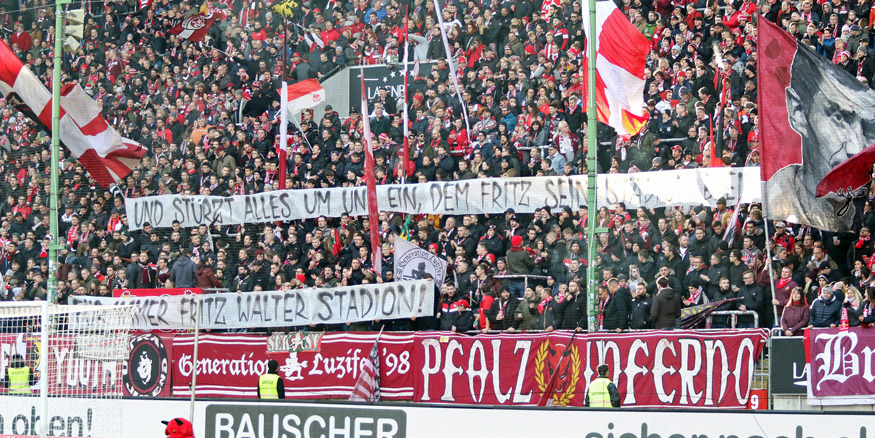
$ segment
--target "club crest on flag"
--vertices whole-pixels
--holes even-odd
[[[580,379],[581,359],[577,346],[573,345],[567,346],[560,344],[553,345],[548,339],[540,347],[535,358],[535,378],[540,392],[552,392],[551,400],[553,405],[566,406],[570,403],[575,394],[575,389]],[[567,360],[561,360],[567,349],[569,349]],[[557,375],[554,382],[549,381],[555,371]],[[561,369],[556,370],[557,366]]]
[[[394,274],[396,279],[406,280],[421,279],[423,274],[427,274],[431,275],[437,287],[442,286],[446,276],[447,262],[441,258],[428,251],[422,249],[396,235],[395,244],[395,255]]]
[[[202,28],[206,26],[206,19],[202,16],[196,15],[186,19],[182,23],[182,27],[187,30],[197,30]]]

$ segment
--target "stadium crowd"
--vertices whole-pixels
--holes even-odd
[[[585,108],[581,65],[584,40],[580,2],[525,1],[441,2],[454,62],[459,65],[460,101],[450,72],[432,1],[307,0],[288,21],[262,1],[207,5],[227,17],[216,22],[202,42],[194,43],[169,32],[182,18],[195,12],[201,5],[171,0],[85,2],[88,15],[81,49],[64,55],[64,81],[78,81],[103,108],[103,116],[125,136],[143,144],[150,153],[114,192],[99,187],[75,159],[60,157],[61,236],[60,301],[72,294],[109,295],[114,288],[196,287],[241,292],[393,281],[392,233],[404,229],[404,215],[381,211],[382,248],[370,248],[365,218],[344,216],[266,225],[129,230],[123,198],[168,194],[235,195],[278,189],[276,142],[279,130],[278,80],[284,72],[292,81],[326,77],[342,66],[399,62],[409,15],[410,61],[436,61],[434,69],[411,82],[409,169],[401,163],[403,104],[383,90],[368,104],[380,185],[399,182],[406,169],[413,181],[522,176],[586,174]],[[586,326],[586,265],[596,264],[601,326],[607,330],[674,327],[680,308],[728,298],[740,298],[720,307],[758,312],[760,325],[771,326],[779,315],[788,334],[807,326],[836,326],[845,307],[850,325],[875,322],[871,232],[875,215],[867,201],[862,228],[853,233],[829,233],[805,226],[764,220],[758,205],[728,205],[724,198],[714,207],[626,210],[622,204],[601,207],[590,215],[585,206],[540,209],[533,214],[418,216],[411,222],[410,240],[449,261],[451,273],[439,292],[436,317],[345,325],[329,329],[468,330],[576,329]],[[712,159],[734,167],[758,165],[756,18],[776,21],[802,41],[869,84],[874,78],[869,2],[844,1],[704,2],[625,0],[616,4],[652,43],[646,71],[645,99],[650,120],[638,136],[618,136],[606,125],[599,125],[599,171],[621,173],[710,166]],[[3,172],[0,237],[4,300],[46,299],[50,138],[46,131],[0,98],[0,167]],[[287,189],[363,185],[362,109],[341,115],[328,107],[320,120],[307,111],[290,136]],[[48,85],[51,81],[55,13],[46,0],[26,0],[0,8],[5,43]],[[610,230],[598,236],[596,260],[587,260],[586,224],[589,219]],[[733,240],[723,238],[736,209],[740,229]],[[381,251],[383,272],[372,272],[370,251]],[[502,275],[533,275],[528,283]],[[284,33],[290,65],[284,68]]]

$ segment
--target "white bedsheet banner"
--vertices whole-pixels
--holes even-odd
[[[139,304],[140,308],[132,323],[131,330],[194,330],[197,317],[197,299],[202,299],[200,323],[200,329],[222,329],[301,326],[312,324],[328,324],[426,316],[434,315],[434,282],[427,280],[416,280],[331,288],[280,291],[118,298],[83,296],[69,296],[69,304],[107,305],[118,304]]]
[[[367,214],[366,187],[272,191],[231,197],[166,195],[141,198],[128,198],[125,203],[130,229],[139,230],[146,222],[157,228],[171,227],[175,220],[183,227],[193,227],[201,224],[224,225],[247,223],[264,223],[314,218],[321,216],[338,217],[344,212],[354,216]],[[460,181],[385,185],[377,187],[379,210],[415,214],[500,214],[512,207],[517,213],[530,213],[544,206],[554,209],[568,206],[575,209],[587,203],[587,184],[585,175],[568,176],[473,179]],[[715,205],[718,198],[725,197],[731,205],[740,196],[744,204],[761,200],[761,185],[758,167],[744,168],[708,168],[622,174],[603,174],[598,176],[598,205],[607,205],[623,201],[628,208],[703,205]]]

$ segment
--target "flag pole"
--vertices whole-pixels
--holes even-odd
[[[279,165],[278,169],[279,189],[286,190],[287,167],[288,135],[288,87],[286,75],[288,59],[287,37],[288,33],[287,24],[287,19],[284,14],[283,19],[283,66],[281,72],[281,108],[278,151]]]
[[[49,244],[48,253],[49,263],[48,267],[49,273],[48,286],[47,290],[49,304],[57,304],[58,280],[58,260],[57,251],[60,237],[58,231],[58,195],[60,132],[60,105],[62,62],[64,31],[63,32],[64,18],[63,5],[68,3],[64,0],[55,0],[55,35],[54,60],[52,82],[52,134],[50,170],[50,232],[52,239]]]
[[[596,33],[596,0],[580,0],[589,2],[589,26],[590,32],[586,35],[588,48],[583,51],[588,54],[587,133],[587,187],[588,219],[587,230],[588,250],[587,283],[588,332],[593,333],[598,330],[598,305],[597,301],[595,263],[596,247],[595,232],[596,224],[597,168],[596,160],[597,136],[596,73],[596,58],[597,54]]]
[[[409,42],[409,4],[405,10],[405,28],[404,45],[405,43],[403,66],[404,82],[403,126],[402,161],[401,184],[405,183],[406,179],[409,159],[409,118],[408,107],[409,103],[408,96],[408,79],[409,75],[408,70]]]
[[[768,271],[772,299],[775,300],[775,284],[774,273],[771,265],[772,255],[770,243],[769,228],[769,221],[764,214],[764,223],[766,254],[767,259],[764,261],[765,267]],[[765,183],[761,181],[761,189],[763,194],[762,199],[764,213],[767,211],[766,207]],[[775,304],[772,304],[774,319],[774,325],[777,326],[779,322],[777,307]]]
[[[459,81],[457,75],[456,61],[452,55],[452,49],[449,43],[447,33],[442,16],[442,11],[438,0],[433,0],[444,47],[450,73],[455,88],[455,92],[459,100],[466,127],[466,132],[470,134],[469,116],[467,110],[467,106],[462,97],[462,93]]]

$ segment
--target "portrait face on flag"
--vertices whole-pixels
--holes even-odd
[[[790,125],[802,138],[802,165],[791,163],[774,174],[769,190],[792,187],[807,194],[794,196],[787,192],[782,196],[791,204],[798,217],[799,210],[809,217],[802,219],[803,223],[811,223],[826,229],[847,229],[852,227],[854,218],[859,212],[853,201],[857,194],[846,191],[859,188],[859,183],[849,179],[834,182],[832,190],[822,198],[815,197],[815,190],[827,174],[831,170],[875,142],[875,92],[859,82],[856,78],[838,69],[823,69],[813,57],[817,55],[800,48],[793,60],[791,71],[791,84],[786,91],[787,107]],[[777,218],[788,217],[770,208]]]

